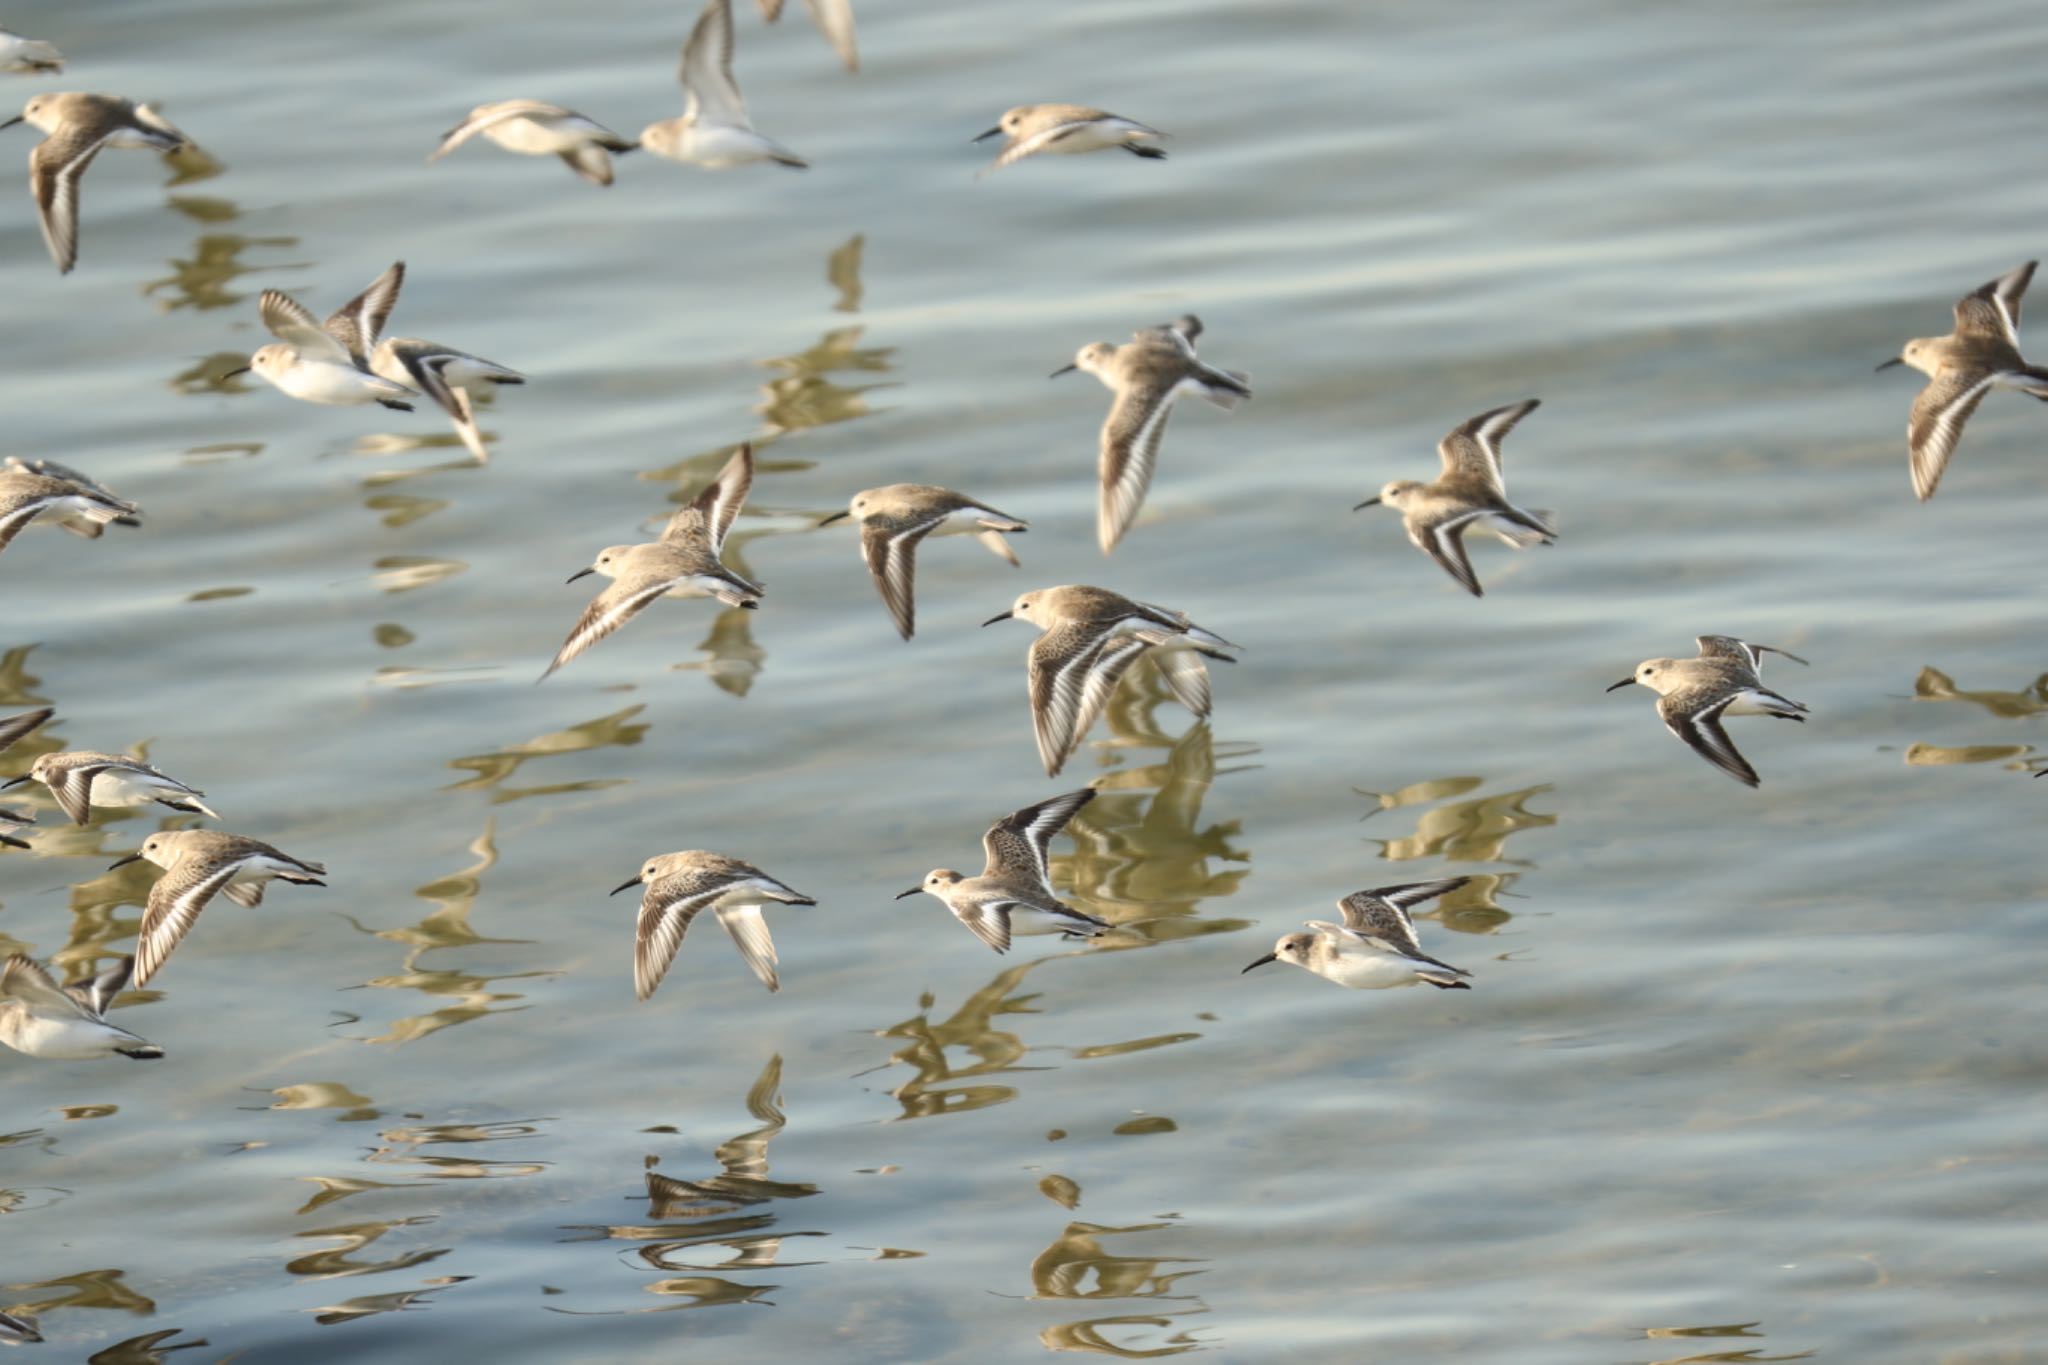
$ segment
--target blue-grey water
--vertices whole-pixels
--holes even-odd
[[[0,1305],[39,1313],[50,1359],[291,1361],[1035,1360],[1048,1351],[1262,1360],[2022,1362],[2048,1351],[2048,1050],[2040,952],[2042,787],[2024,778],[2048,705],[2039,592],[2048,418],[2014,394],[1985,402],[1934,502],[1910,497],[1903,426],[1918,376],[1870,371],[1977,284],[2047,250],[2048,17],[2037,3],[1435,4],[858,0],[863,70],[846,74],[798,5],[774,28],[738,8],[738,74],[759,127],[815,163],[711,173],[632,155],[609,191],[478,140],[430,167],[423,157],[472,104],[525,95],[569,104],[627,133],[678,111],[673,68],[694,4],[149,2],[14,6],[8,25],[66,50],[63,77],[7,77],[0,96],[84,88],[158,101],[223,167],[180,183],[150,155],[109,151],[85,177],[80,268],[54,273],[21,182],[0,196],[4,452],[72,462],[144,505],[146,525],[89,543],[37,528],[5,552],[0,707],[53,703],[61,720],[0,763],[10,776],[51,747],[134,747],[208,793],[230,827],[329,865],[331,886],[212,906],[161,975],[114,1016],[169,1050],[162,1063],[0,1061]],[[1078,580],[1179,607],[1246,647],[1204,728],[1138,676],[1056,784],[1037,766],[1024,700],[1025,626],[975,627],[1025,588]],[[309,407],[226,370],[262,341],[254,295],[278,286],[324,313],[401,257],[411,273],[392,325],[525,370],[486,417],[494,459],[474,467],[437,413]],[[1094,548],[1094,445],[1109,395],[1087,376],[1044,379],[1077,348],[1187,311],[1205,320],[1204,357],[1254,376],[1249,406],[1176,415],[1144,519],[1108,561]],[[761,466],[730,556],[770,590],[758,614],[669,601],[536,687],[592,585],[561,580],[687,500],[743,438]],[[151,870],[103,870],[160,822],[120,810],[75,829],[44,799],[32,852],[0,852],[0,941],[80,971],[130,948]],[[1506,448],[1510,492],[1559,516],[1556,548],[1473,547],[1487,597],[1471,600],[1361,499],[1392,478],[1431,476],[1438,436],[1472,412],[1539,396]],[[773,916],[785,989],[766,994],[706,922],[651,1002],[631,996],[631,897],[604,896],[651,854],[685,847],[744,856],[821,902]],[[1094,947],[1029,938],[1000,960],[909,887],[934,865],[972,868],[989,818],[1090,780],[1105,792],[1055,847],[1055,885],[1120,928]],[[1292,968],[1238,969],[1354,888],[1459,873],[1475,880],[1419,926],[1427,949],[1476,973],[1471,992],[1343,992]],[[1671,740],[1645,691],[1601,688],[1707,631],[1793,648],[1768,673],[1813,719],[1730,727],[1765,781],[1749,792]],[[1032,521],[1014,571],[962,539],[926,543],[916,641],[895,638],[845,525],[810,529],[857,489],[904,480],[954,485]],[[1168,129],[1172,158],[1040,158],[976,181],[1005,106],[1090,101]]]

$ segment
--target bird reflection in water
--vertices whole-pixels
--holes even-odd
[[[615,746],[638,745],[649,727],[631,722],[645,709],[645,704],[636,704],[619,711],[494,752],[450,760],[449,767],[475,774],[443,788],[444,792],[499,789],[528,761]],[[493,790],[493,804],[501,804],[529,797],[597,790],[624,784],[625,779],[595,779],[542,786]]]
[[[1186,1353],[1202,1345],[1185,1330],[1174,1330],[1152,1342],[1157,1333],[1178,1327],[1178,1319],[1209,1311],[1198,1296],[1179,1291],[1179,1282],[1202,1271],[1170,1268],[1203,1264],[1198,1258],[1115,1254],[1104,1249],[1104,1239],[1155,1233],[1175,1226],[1165,1221],[1120,1227],[1073,1221],[1033,1260],[1030,1270],[1035,1299],[1105,1299],[1136,1298],[1171,1300],[1188,1305],[1167,1314],[1097,1317],[1046,1328],[1040,1338],[1047,1349],[1085,1351],[1127,1358],[1148,1358]]]
[[[416,889],[415,895],[434,904],[432,911],[410,927],[375,930],[344,914],[357,931],[405,945],[406,955],[397,975],[376,977],[364,983],[367,988],[417,990],[431,999],[452,1001],[428,1013],[396,1019],[381,1034],[359,1040],[371,1043],[407,1044],[452,1026],[490,1015],[517,1012],[527,1007],[505,1003],[525,998],[517,993],[492,991],[494,983],[548,977],[552,971],[532,971],[491,976],[473,974],[454,968],[422,968],[420,958],[432,950],[490,945],[515,945],[529,941],[483,937],[470,926],[469,915],[481,890],[481,876],[497,862],[494,820],[468,848],[477,860],[468,867]]]
[[[983,1078],[1049,1069],[1016,1065],[1028,1049],[1017,1034],[995,1027],[997,1016],[1034,1014],[1035,994],[1015,994],[1024,976],[1048,958],[1035,958],[1017,962],[967,998],[949,1018],[934,1023],[930,1016],[936,998],[928,992],[921,996],[918,1015],[879,1031],[877,1036],[906,1040],[884,1065],[906,1064],[917,1074],[890,1093],[902,1107],[902,1120],[971,1111],[1006,1102],[1017,1095],[1014,1086],[990,1083]],[[977,1059],[969,1064],[957,1065],[947,1054],[956,1049]]]
[[[156,1313],[156,1302],[123,1283],[124,1272],[118,1269],[100,1269],[38,1281],[0,1285],[0,1311],[34,1322],[42,1337],[52,1336],[51,1315],[62,1310],[109,1310],[143,1317]],[[0,1343],[15,1344],[0,1336]],[[61,1327],[54,1335],[62,1336]]]
[[[841,385],[826,377],[837,373],[878,374],[890,372],[893,348],[861,348],[864,325],[828,330],[814,346],[795,354],[761,360],[759,365],[784,372],[764,386],[765,401],[755,409],[763,417],[771,437],[870,415],[865,394],[889,384]],[[827,259],[827,281],[840,293],[834,309],[844,312],[858,312],[863,292],[860,275],[864,236],[857,234],[832,252]]]
[[[808,1266],[819,1262],[782,1260],[782,1243],[790,1238],[824,1236],[824,1232],[776,1229],[777,1214],[763,1206],[818,1194],[816,1184],[771,1179],[768,1143],[787,1126],[780,1095],[782,1058],[773,1055],[747,1092],[745,1106],[758,1125],[720,1144],[712,1153],[720,1171],[698,1178],[671,1177],[654,1169],[661,1158],[650,1155],[645,1160],[647,1222],[569,1227],[573,1241],[620,1241],[636,1243],[632,1256],[644,1267],[662,1272],[737,1271]],[[779,1286],[745,1284],[709,1275],[694,1274],[660,1280],[643,1286],[647,1293],[680,1301],[634,1312],[658,1312],[742,1302],[766,1303],[761,1297]]]
[[[1422,806],[1435,807],[1418,813],[1414,835],[1381,841],[1380,857],[1395,863],[1440,857],[1449,861],[1505,863],[1524,868],[1535,866],[1527,860],[1506,858],[1506,840],[1518,831],[1553,826],[1559,817],[1527,810],[1526,803],[1553,790],[1544,784],[1499,794],[1452,801],[1485,786],[1483,777],[1455,776],[1416,783],[1387,794],[1354,789],[1375,802],[1362,819],[1384,812]],[[1496,932],[1513,917],[1497,901],[1515,882],[1517,873],[1486,874],[1469,874],[1466,884],[1441,898],[1433,908],[1416,916],[1434,920],[1452,931],[1484,935]]]
[[[1198,721],[1177,738],[1162,732],[1155,711],[1169,696],[1150,661],[1140,661],[1104,713],[1110,737],[1096,746],[1118,753],[1148,751],[1157,761],[1111,771],[1093,782],[1101,794],[1067,825],[1075,851],[1051,858],[1055,883],[1072,886],[1083,907],[1110,921],[1117,929],[1097,942],[1097,947],[1132,946],[1247,928],[1247,919],[1203,919],[1196,914],[1200,901],[1235,894],[1249,867],[1214,867],[1214,863],[1248,864],[1250,855],[1231,844],[1242,830],[1238,820],[1203,823],[1203,806],[1214,779],[1253,765],[1218,768],[1218,749],[1207,721]],[[1258,752],[1251,744],[1222,745],[1226,760],[1242,758]]]
[[[1921,670],[1914,683],[1913,700],[1970,703],[1997,719],[2022,719],[2048,711],[2048,674],[2039,675],[2020,691],[1959,689],[1951,677],[1930,665]],[[1904,763],[1913,766],[1944,766],[1997,763],[2014,770],[2040,769],[2041,758],[2030,743],[1974,744],[1951,746],[1914,742],[1904,752]]]
[[[1763,1354],[1758,1347],[1742,1347],[1737,1349],[1684,1354],[1678,1357],[1663,1357],[1655,1361],[1647,1361],[1643,1365],[1706,1365],[1710,1362],[1779,1362],[1812,1359],[1818,1354],[1812,1350],[1783,1354]],[[1644,1331],[1645,1339],[1760,1338],[1765,1334],[1751,1330],[1761,1324],[1755,1322],[1728,1325],[1686,1328],[1655,1328]]]
[[[165,311],[187,308],[204,311],[231,307],[246,299],[248,294],[229,287],[242,276],[253,273],[307,268],[307,261],[261,266],[243,265],[239,256],[247,249],[283,249],[297,246],[300,240],[295,236],[251,237],[211,230],[202,232],[194,243],[191,260],[170,260],[172,275],[146,284],[141,291],[146,298],[167,294],[158,304]],[[201,196],[171,196],[170,207],[210,230],[241,216],[239,209],[232,201]]]
[[[324,1326],[354,1321],[360,1318],[426,1306],[428,1296],[473,1278],[469,1276],[439,1276],[425,1280],[422,1288],[352,1298],[333,1305],[303,1311],[313,1313],[315,1322]]]

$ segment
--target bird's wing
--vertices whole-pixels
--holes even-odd
[[[14,953],[0,964],[0,999],[15,999],[37,1012],[78,1015],[84,1012],[78,999],[67,993],[41,964],[21,953]]]
[[[1490,514],[1486,508],[1453,515],[1419,528],[1422,548],[1462,586],[1474,596],[1483,596],[1483,590],[1470,563],[1461,532],[1471,521]]]
[[[358,367],[367,368],[369,353],[376,345],[403,285],[405,271],[404,262],[395,262],[361,293],[330,316],[322,328],[339,343]]]
[[[984,171],[999,169],[1043,150],[1058,141],[1088,126],[1093,120],[1072,120],[1048,126],[1007,144]]]
[[[1670,731],[1715,766],[1745,784],[1754,787],[1759,785],[1760,779],[1753,768],[1734,747],[1722,726],[1722,714],[1735,698],[1732,693],[1702,708],[1688,713],[1671,704],[1671,698],[1660,698],[1658,711]]]
[[[1114,547],[1135,519],[1149,489],[1165,427],[1173,405],[1176,381],[1164,383],[1132,384],[1118,393],[1100,434],[1098,539],[1105,553]]]
[[[1501,443],[1517,423],[1541,404],[1534,399],[1488,411],[1466,421],[1447,434],[1439,444],[1444,476],[1479,480],[1504,496]]]
[[[51,255],[61,273],[68,273],[76,263],[77,249],[80,180],[112,130],[104,129],[90,135],[77,131],[54,133],[35,146],[30,155],[31,185],[38,207],[41,229]]]
[[[659,879],[645,890],[636,925],[634,972],[636,997],[644,1001],[655,991],[674,960],[692,920],[730,886],[731,877],[683,874]]]
[[[714,558],[721,553],[723,543],[750,490],[754,472],[754,464],[751,443],[742,443],[716,478],[702,490],[692,502],[672,516],[660,539],[671,544],[701,541]]]
[[[859,58],[851,0],[804,0],[813,21],[849,72],[859,72]]]
[[[912,519],[869,516],[861,524],[861,553],[900,635],[906,640],[912,638],[915,623],[914,586],[916,548],[924,537],[943,523],[949,513],[944,511]]]
[[[54,713],[52,708],[45,707],[0,719],[0,751],[4,751],[14,743],[24,737],[49,720]]]
[[[1695,638],[1700,658],[1721,658],[1744,663],[1760,677],[1763,653],[1775,653],[1806,666],[1809,662],[1802,657],[1774,646],[1755,644],[1729,636],[1709,635]]]
[[[1911,409],[1908,428],[1910,469],[1915,495],[1923,501],[1934,495],[1967,421],[1997,378],[1999,374],[1962,367],[1945,367],[1920,391]]]
[[[2038,262],[2029,261],[1982,286],[1955,304],[1955,331],[1957,336],[1975,336],[2000,340],[2017,350],[2022,298]]]
[[[744,101],[732,72],[734,33],[729,0],[710,0],[683,48],[679,76],[686,92],[685,119],[695,118],[705,122],[750,126]]]
[[[588,605],[543,675],[544,678],[619,629],[635,615],[670,589],[676,580],[665,574],[637,576],[613,582]]]
[[[1066,825],[1075,813],[1097,795],[1094,788],[1086,788],[1047,799],[1006,816],[990,827],[984,838],[986,861],[984,876],[1029,877],[1050,897],[1048,850],[1051,838]]]
[[[316,317],[302,305],[280,291],[264,290],[259,297],[259,312],[265,327],[274,335],[292,347],[304,358],[347,364],[351,358],[345,346],[336,336],[323,328]]]
[[[59,768],[46,785],[59,806],[75,825],[87,824],[91,817],[90,791],[94,780],[100,773],[107,771],[110,764],[98,763]]]
[[[779,992],[779,981],[776,969],[778,959],[761,907],[757,905],[719,906],[715,914],[730,936],[742,959],[770,992]]]
[[[1111,633],[1107,622],[1067,622],[1041,635],[1029,652],[1029,693],[1040,757],[1049,775],[1055,776],[1103,707],[1125,670],[1149,646],[1135,635]]]
[[[1338,903],[1343,915],[1345,929],[1376,947],[1407,957],[1421,957],[1421,949],[1407,908],[1369,890],[1358,892],[1346,897]]]
[[[183,938],[211,898],[225,887],[241,866],[238,858],[215,862],[187,856],[163,874],[150,890],[145,914],[138,933],[134,985],[145,985]]]

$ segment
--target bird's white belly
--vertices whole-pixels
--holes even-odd
[[[401,397],[405,391],[350,366],[331,362],[302,359],[273,382],[280,390],[297,399],[322,405],[360,405],[375,401],[380,397]]]
[[[161,795],[175,790],[159,780],[131,771],[105,770],[94,777],[90,792],[90,802],[97,806],[135,806],[148,804]]]
[[[771,152],[769,144],[750,130],[730,125],[701,123],[684,127],[672,145],[672,150],[649,148],[673,159],[712,168],[720,168],[747,164],[769,159]]]
[[[1414,968],[1418,965],[1403,958],[1396,958],[1377,953],[1343,954],[1332,960],[1321,974],[1337,984],[1354,989],[1381,989],[1418,983]]]
[[[26,1054],[50,1060],[92,1060],[108,1055],[114,1043],[124,1040],[121,1034],[107,1027],[82,1018],[53,1020],[36,1017],[17,1007],[12,1020],[0,1019],[0,1040]]]
[[[528,118],[514,118],[501,123],[486,131],[484,135],[499,146],[511,152],[532,155],[552,154],[575,149],[582,142],[580,137]]]

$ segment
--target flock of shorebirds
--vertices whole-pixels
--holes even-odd
[[[23,954],[0,965],[0,1041],[39,1058],[160,1057],[161,1049],[105,1017],[121,990],[150,981],[216,895],[254,908],[271,880],[322,886],[325,868],[242,834],[182,828],[153,834],[124,863],[143,859],[164,870],[149,893],[135,953],[90,979],[65,985]],[[1176,700],[1200,717],[1211,712],[1209,661],[1235,661],[1240,648],[1180,612],[1086,585],[1030,590],[985,625],[1016,618],[1040,630],[1026,662],[1030,716],[1046,775],[1057,776],[1139,657],[1150,659]],[[316,404],[400,407],[423,394],[445,412],[477,462],[489,459],[475,408],[524,376],[505,365],[425,339],[382,336],[405,278],[401,261],[325,321],[282,292],[264,291],[259,316],[277,340],[251,354],[246,369],[291,397]],[[685,112],[626,139],[577,111],[525,98],[480,106],[443,136],[430,161],[479,136],[512,153],[557,156],[586,182],[611,184],[614,156],[636,150],[712,169],[764,162],[802,169],[804,159],[754,129],[734,76],[731,0],[709,0],[681,51]],[[1098,441],[1098,541],[1105,555],[1129,532],[1146,498],[1175,400],[1192,394],[1228,411],[1252,396],[1248,375],[1211,366],[1195,349],[1203,324],[1193,315],[1138,330],[1127,344],[1087,344],[1063,370],[1093,374],[1115,395]],[[753,452],[745,445],[653,541],[606,547],[579,574],[608,578],[541,675],[543,680],[663,598],[711,597],[729,606],[757,608],[765,591],[722,562],[722,545],[752,487]],[[1951,335],[1910,341],[1895,360],[1930,377],[1913,405],[1907,434],[1914,491],[1932,497],[1969,415],[1994,387],[2048,401],[2048,371],[2028,366],[2017,345],[2021,300],[2036,265],[2029,261],[1959,300]],[[1557,541],[1552,513],[1511,503],[1503,479],[1503,441],[1539,404],[1533,399],[1486,411],[1453,428],[1439,444],[1441,471],[1433,481],[1397,480],[1357,506],[1396,509],[1409,539],[1473,597],[1484,592],[1465,541],[1475,529],[1518,549]],[[694,850],[651,858],[618,891],[641,887],[633,979],[643,1000],[659,986],[694,918],[710,909],[767,988],[780,986],[764,909],[815,902],[747,862]],[[931,894],[991,949],[1007,951],[1013,932],[1095,936],[1107,923],[1061,901],[1048,879],[1048,843],[1095,793],[1083,788],[1026,806],[988,828],[979,875],[938,868],[902,895]],[[195,145],[152,106],[101,94],[62,93],[31,97],[19,118],[46,134],[30,153],[31,183],[46,243],[60,272],[78,260],[80,178],[104,147],[136,147],[173,155]],[[1461,877],[1365,890],[1341,900],[1342,923],[1313,921],[1251,965],[1287,961],[1347,987],[1420,983],[1461,990],[1468,974],[1421,951],[1411,911],[1464,883]],[[1762,683],[1764,645],[1705,634],[1694,658],[1647,660],[1620,683],[1650,687],[1665,726],[1711,764],[1751,787],[1760,779],[1723,729],[1726,717],[1756,714],[1803,721],[1808,709]],[[926,537],[965,533],[1015,565],[1007,537],[1029,529],[1025,521],[943,486],[898,484],[864,490],[825,522],[855,521],[861,554],[897,632],[913,638],[916,551]],[[66,817],[83,825],[102,807],[153,806],[215,819],[201,792],[132,755],[80,750],[44,754],[7,786],[37,782]],[[138,521],[139,509],[83,473],[51,461],[10,459],[0,469],[0,551],[33,521],[89,536]],[[1036,155],[1118,150],[1156,161],[1164,132],[1097,108],[1048,104],[1015,107],[981,137],[1005,139],[989,171]],[[51,45],[0,31],[0,71],[56,72],[63,60]],[[805,0],[848,69],[859,67],[851,14],[845,0]],[[0,751],[50,721],[46,708],[0,720]],[[0,810],[0,842],[24,847],[32,813]],[[782,0],[760,0],[771,21]]]

